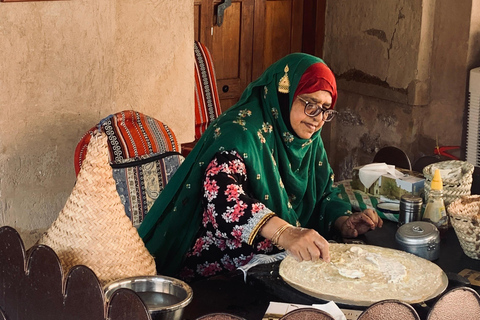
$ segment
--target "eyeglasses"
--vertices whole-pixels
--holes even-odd
[[[323,120],[323,121],[328,122],[330,122],[335,116],[338,112],[334,110],[326,108],[322,106],[308,101],[299,96],[297,96],[298,99],[305,103],[305,107],[304,112],[307,116],[314,117],[319,116],[317,115],[322,114]]]

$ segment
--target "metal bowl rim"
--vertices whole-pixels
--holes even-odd
[[[179,302],[165,307],[166,306],[155,308],[146,308],[151,312],[165,312],[174,311],[185,307],[192,301],[193,297],[193,290],[188,284],[183,281],[176,278],[166,276],[158,275],[152,276],[138,276],[123,278],[109,282],[103,287],[103,291],[107,300],[117,289],[126,287],[121,286],[129,283],[142,282],[156,282],[159,280],[165,281],[166,280],[170,282],[174,285],[180,287],[185,290],[186,294],[186,298]],[[132,289],[127,287],[129,289],[137,293],[136,291]],[[106,293],[111,292],[110,295]]]

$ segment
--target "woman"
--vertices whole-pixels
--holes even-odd
[[[284,247],[298,260],[315,260],[321,258],[329,262],[328,243],[323,236],[329,233],[333,224],[345,237],[354,237],[382,225],[382,221],[372,209],[352,214],[350,204],[338,198],[332,186],[334,177],[320,135],[320,128],[336,114],[333,108],[337,95],[335,80],[333,74],[320,58],[295,52],[273,64],[255,81],[248,86],[237,104],[221,115],[207,130],[153,205],[139,229],[140,235],[156,260],[157,270],[160,274],[179,276],[187,280],[215,275],[238,267],[247,263],[255,253],[270,253]]]

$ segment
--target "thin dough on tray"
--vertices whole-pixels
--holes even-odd
[[[448,280],[444,272],[435,264],[427,260],[403,251],[367,245],[345,244],[330,244],[331,263],[327,263],[322,260],[298,262],[290,255],[285,258],[280,265],[280,275],[288,284],[300,291],[321,299],[361,306],[367,306],[378,301],[388,299],[397,299],[409,303],[419,303],[435,297],[444,291],[448,284]]]

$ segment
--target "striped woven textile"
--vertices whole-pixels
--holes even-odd
[[[75,170],[77,175],[80,170],[82,162],[85,158],[87,147],[91,137],[95,130],[100,126],[102,130],[107,134],[110,159],[111,164],[119,164],[139,160],[146,157],[171,151],[175,152],[179,152],[179,146],[174,134],[167,125],[158,120],[138,112],[131,110],[127,110],[109,116],[104,119],[97,125],[93,127],[85,134],[77,145],[75,152]]]
[[[217,87],[215,72],[211,55],[206,46],[196,40],[194,43],[195,69],[195,140],[198,140],[210,123],[220,115],[221,110]]]
[[[127,110],[111,115],[104,119],[96,126],[92,128],[86,133],[78,144],[75,151],[75,168],[77,176],[86,155],[87,147],[94,132],[99,129],[107,135],[108,141],[109,159],[118,194],[128,216],[135,227],[139,226],[155,201],[185,158],[179,153],[179,146],[173,132],[164,123],[136,111]]]

